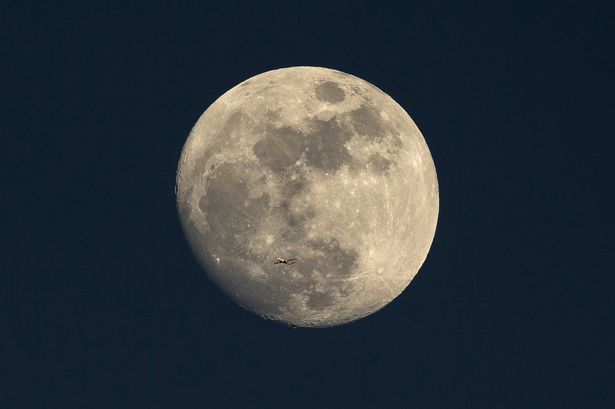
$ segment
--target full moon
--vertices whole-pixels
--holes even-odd
[[[434,164],[426,142],[414,122],[402,107],[377,87],[359,78],[339,71],[316,67],[294,67],[270,71],[250,78],[226,92],[205,111],[192,129],[183,149],[177,172],[177,203],[180,219],[187,239],[200,264],[212,280],[238,304],[266,318],[301,327],[326,327],[344,324],[372,314],[388,304],[406,288],[425,260],[434,237],[439,209],[438,183]]]

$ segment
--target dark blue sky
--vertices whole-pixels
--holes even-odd
[[[410,2],[396,5],[373,1],[371,6],[320,4],[265,6],[258,2],[186,5],[91,6],[87,3],[34,5],[5,1],[0,3],[0,155],[3,171],[0,277],[1,322],[0,406],[8,408],[584,408],[613,407],[614,354],[613,293],[613,134],[614,12],[609,2]],[[385,90],[411,114],[428,142],[439,176],[441,207],[436,237],[425,265],[407,290],[382,311],[348,326],[322,330],[292,329],[264,320],[237,307],[210,283],[195,261],[183,237],[175,209],[174,185],[177,162],[188,132],[204,109],[226,90],[249,77],[267,70],[298,65],[326,66],[354,74]]]

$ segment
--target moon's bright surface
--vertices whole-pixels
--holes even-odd
[[[401,293],[414,277],[425,260],[435,234],[439,205],[438,185],[434,164],[425,140],[411,118],[392,98],[370,83],[343,72],[318,67],[293,67],[266,72],[246,80],[225,93],[204,112],[192,130],[183,149],[177,173],[177,201],[181,222],[191,248],[209,277],[240,305],[265,317],[296,326],[335,326],[364,317],[382,308]],[[299,259],[295,265],[274,264],[276,257]]]

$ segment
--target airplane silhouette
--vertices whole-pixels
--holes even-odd
[[[276,262],[275,260],[274,264],[284,264],[291,265],[296,263],[298,259],[294,258],[285,259],[277,257],[276,258]]]

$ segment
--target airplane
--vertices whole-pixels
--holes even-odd
[[[296,263],[298,259],[294,258],[285,259],[277,257],[276,258],[276,262],[275,260],[274,264],[284,264],[291,265]]]

